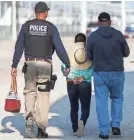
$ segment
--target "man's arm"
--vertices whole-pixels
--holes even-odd
[[[57,54],[60,59],[66,66],[66,68],[70,68],[70,63],[69,58],[65,49],[62,42],[60,37],[59,34],[59,33],[56,27],[54,25],[53,27],[52,34],[52,38],[53,44]]]
[[[121,42],[123,54],[124,57],[128,57],[130,53],[130,50],[127,42],[125,38],[121,32]]]
[[[12,68],[17,68],[17,66],[22,56],[24,48],[24,31],[23,27],[24,29],[23,25],[19,33],[15,46],[15,51],[13,57],[13,61]]]
[[[86,55],[87,59],[93,60],[93,55],[92,48],[92,44],[90,35],[89,35],[87,40],[86,47]]]

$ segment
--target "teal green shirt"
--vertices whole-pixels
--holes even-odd
[[[68,76],[66,77],[69,79],[73,80],[79,77],[84,77],[84,81],[91,82],[91,79],[93,75],[93,66],[89,67],[88,69],[84,70],[77,70],[73,68],[70,68],[70,72]],[[66,68],[64,64],[62,64],[61,69],[64,75],[65,71],[65,67]]]

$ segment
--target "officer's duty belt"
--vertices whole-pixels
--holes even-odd
[[[52,62],[51,61],[47,59],[35,58],[27,58],[24,60],[29,61],[43,61],[47,62],[51,64]]]

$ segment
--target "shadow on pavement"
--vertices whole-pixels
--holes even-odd
[[[3,127],[3,128],[0,132],[3,133],[14,133],[15,132],[14,128],[20,132],[20,134],[24,136],[25,134],[25,128],[24,130],[25,126],[25,122],[24,118],[23,113],[16,113],[18,114],[14,114],[14,116],[10,116],[6,117],[3,119],[1,124]]]
[[[48,133],[50,132],[50,138],[51,139],[64,139],[65,135],[66,136],[68,137],[73,136],[71,125],[70,116],[70,106],[68,97],[67,95],[58,100],[53,104],[51,106],[50,112],[51,116],[49,120],[49,121]],[[133,93],[134,88],[133,84],[134,82],[132,77],[134,77],[134,71],[130,72],[125,72],[126,78],[124,94],[124,99],[125,99],[124,103],[124,107],[123,111],[124,115],[123,121],[121,127],[122,133],[122,137],[116,139],[126,139],[131,140],[132,135],[134,135],[134,118],[133,120],[134,114],[134,91]],[[12,123],[11,128],[13,128],[13,129],[7,128],[4,129],[0,131],[2,133],[11,133],[15,132],[14,129],[18,130],[22,136],[25,136],[25,124],[24,117],[22,113],[18,114],[14,115],[16,116],[10,116],[3,118],[2,122],[1,123],[3,127],[9,122],[11,122]],[[85,135],[84,138],[95,137],[99,136],[98,135],[98,124],[96,116],[95,101],[94,95],[93,97],[92,95],[92,100],[91,107],[90,116],[87,123],[85,131]],[[51,132],[49,130],[50,128],[55,129],[53,128],[58,128],[58,129],[62,135],[54,135],[57,133],[54,131]],[[112,139],[114,139],[113,136]]]

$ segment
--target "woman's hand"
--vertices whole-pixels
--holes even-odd
[[[81,77],[79,77],[74,80],[74,84],[78,84],[84,81],[84,79],[81,75]]]

